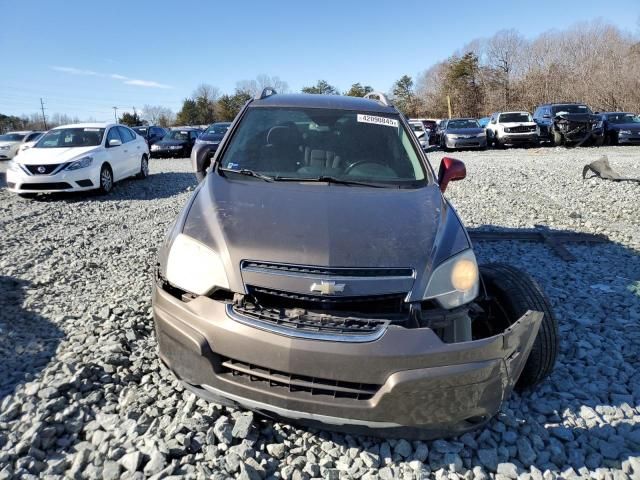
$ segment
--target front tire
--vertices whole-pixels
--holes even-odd
[[[536,385],[549,375],[554,366],[558,350],[558,327],[548,299],[534,279],[524,272],[506,264],[494,263],[480,266],[480,272],[488,295],[497,305],[499,311],[498,320],[501,313],[503,322],[510,325],[530,310],[541,311],[544,315],[539,330],[526,363],[516,385],[516,389],[521,390]]]
[[[147,178],[149,175],[149,168],[148,159],[146,154],[143,154],[142,158],[141,159],[141,165],[139,173],[136,176],[136,178],[141,179]]]
[[[113,174],[112,170],[109,165],[104,164],[102,167],[100,172],[98,193],[105,195],[109,193],[113,188]]]

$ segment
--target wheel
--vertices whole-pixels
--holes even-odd
[[[112,190],[113,186],[113,174],[111,168],[106,164],[101,167],[99,182],[99,190],[98,188],[100,194],[108,194]]]
[[[527,273],[505,264],[495,263],[480,266],[480,273],[490,299],[488,308],[493,310],[494,314],[490,321],[494,324],[488,327],[502,331],[523,315],[529,310],[534,310],[542,312],[544,316],[529,356],[521,374],[516,384],[516,389],[520,390],[533,386],[543,380],[552,370],[557,356],[558,346],[558,331],[557,322],[551,309],[549,301],[536,282]]]
[[[141,160],[141,167],[139,172],[136,176],[136,178],[141,179],[147,178],[149,174],[149,166],[148,159],[145,153],[142,157]]]
[[[605,140],[604,136],[600,136],[595,139],[594,144],[597,147],[599,147],[603,145]]]
[[[551,135],[551,145],[554,146],[560,146],[563,144],[562,135],[558,132],[554,130],[552,130]]]

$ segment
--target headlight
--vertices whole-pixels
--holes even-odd
[[[619,130],[619,134],[627,135],[631,135],[631,130]]]
[[[5,146],[0,146],[0,150],[8,150],[12,147],[9,145],[3,145]]]
[[[445,135],[447,138],[454,139],[458,139],[459,137],[458,135],[454,134],[447,134]]]
[[[479,275],[478,268],[475,256],[472,250],[468,249],[450,258],[441,264],[433,271],[425,292],[424,299],[434,299],[439,303],[441,307],[448,309],[454,308],[467,303],[475,299],[478,294],[479,288]]]
[[[154,151],[159,149],[159,146],[155,144],[151,146],[151,150]]]
[[[179,234],[175,239],[172,245],[168,256],[166,272],[167,279],[171,284],[188,292],[198,295],[203,295],[211,291],[214,287],[229,288],[225,270],[219,255],[198,241],[184,234]]]
[[[73,162],[68,166],[67,165],[66,170],[75,170],[88,167],[92,164],[93,158],[89,156],[87,156]]]
[[[17,172],[21,171],[21,170],[17,163],[13,160],[10,160],[8,164],[7,169],[13,171]]]
[[[476,137],[484,137],[486,136],[486,132],[484,131],[476,135]]]
[[[183,146],[181,145],[173,145],[168,147],[170,148],[168,149],[173,150],[178,150],[183,148]]]

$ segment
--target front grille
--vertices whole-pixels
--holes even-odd
[[[393,276],[404,277],[413,277],[413,270],[409,268],[334,268],[311,266],[303,266],[250,261],[244,261],[241,267],[243,269],[257,269],[271,271],[275,273],[279,272],[303,275],[321,275],[333,277],[337,276],[346,277],[389,277]]]
[[[28,165],[24,165],[29,171],[32,175],[48,175],[58,168],[60,164],[35,165],[30,165],[26,164]]]
[[[221,376],[231,376],[234,381],[250,385],[257,385],[274,391],[281,390],[313,397],[320,396],[360,400],[370,400],[382,386],[380,385],[350,382],[293,374],[251,364],[221,356]]]
[[[65,182],[53,182],[51,183],[27,183],[21,184],[20,188],[26,190],[62,190],[72,188],[71,185]]]
[[[517,126],[515,127],[505,128],[505,132],[512,133],[528,133],[537,131],[535,126]]]
[[[233,311],[240,315],[253,319],[272,326],[288,328],[300,332],[321,334],[356,335],[368,335],[384,329],[389,325],[390,321],[385,319],[363,318],[346,315],[341,316],[319,312],[311,312],[301,309],[262,308],[250,304],[243,306],[233,305]]]
[[[255,298],[258,304],[264,307],[279,308],[297,308],[311,310],[329,310],[346,312],[373,313],[383,314],[392,313],[400,313],[403,309],[405,293],[350,297],[308,295],[252,286],[247,286],[249,295]]]

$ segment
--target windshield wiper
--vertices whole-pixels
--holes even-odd
[[[235,173],[247,176],[258,178],[265,181],[270,182],[274,181],[274,177],[268,176],[252,170],[248,169],[240,169],[240,170],[225,168],[218,168],[218,170],[226,173],[227,172]]]
[[[272,179],[278,181],[287,181],[310,182],[324,182],[343,185],[353,185],[370,187],[377,188],[384,188],[383,185],[364,182],[357,181],[353,180],[342,179],[331,176],[307,177],[283,177],[277,176]]]

